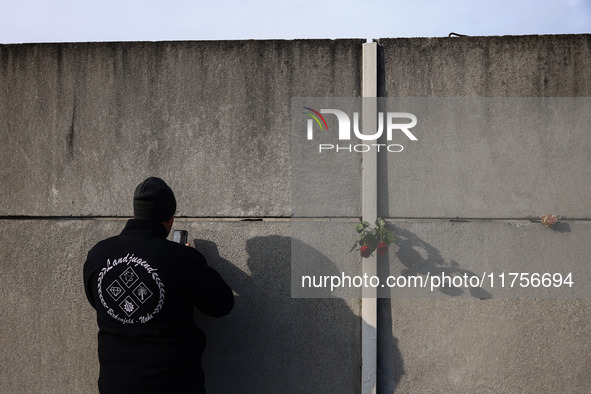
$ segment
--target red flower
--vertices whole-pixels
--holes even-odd
[[[547,227],[551,227],[552,226],[557,222],[557,218],[555,215],[551,214],[549,215],[543,216],[541,219],[543,224]]]
[[[360,252],[362,257],[365,258],[369,257],[371,254],[371,250],[369,246],[365,245],[360,248]]]
[[[388,248],[388,246],[386,243],[382,242],[380,242],[379,244],[378,242],[377,248],[378,254],[381,255],[385,254]]]

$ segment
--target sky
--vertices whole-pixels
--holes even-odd
[[[215,40],[270,39],[321,39],[354,38],[370,39],[405,37],[443,37],[452,32],[473,36],[506,35],[591,33],[591,0],[425,0],[403,1],[369,0],[301,0],[286,2],[279,0],[232,0],[195,1],[185,0],[51,0],[0,0],[0,43],[119,41]]]

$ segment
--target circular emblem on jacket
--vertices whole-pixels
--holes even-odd
[[[97,286],[99,299],[110,317],[124,324],[147,323],[162,309],[165,297],[164,286],[157,273],[157,269],[152,268],[146,261],[132,254],[111,261],[107,259],[107,265],[99,273]]]

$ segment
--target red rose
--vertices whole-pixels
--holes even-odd
[[[388,248],[388,246],[386,243],[382,242],[380,242],[379,244],[378,242],[377,248],[378,254],[381,255],[385,254]]]
[[[550,227],[554,225],[557,221],[557,217],[555,215],[551,214],[549,215],[544,216],[541,218],[546,227]]]
[[[371,250],[369,246],[365,245],[360,248],[360,252],[362,257],[365,258],[369,257],[371,254]]]

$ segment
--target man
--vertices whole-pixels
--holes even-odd
[[[91,249],[84,266],[84,285],[88,300],[97,313],[100,372],[98,382],[100,393],[204,393],[201,357],[205,344],[204,334],[196,327],[193,318],[193,306],[197,307],[202,313],[216,317],[228,314],[234,305],[233,292],[217,272],[208,266],[204,257],[193,248],[166,240],[173,225],[176,202],[173,192],[162,179],[150,177],[136,187],[133,200],[134,219],[129,220],[121,234],[100,242]]]

